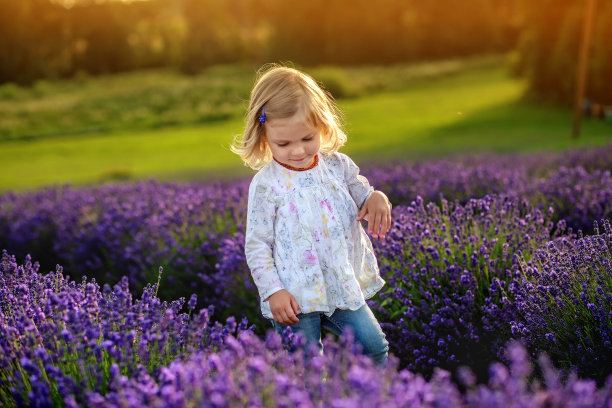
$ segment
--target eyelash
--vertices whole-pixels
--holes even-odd
[[[280,147],[284,147],[288,145],[287,143],[283,144],[276,144]],[[308,141],[312,140],[312,137],[307,138],[303,139],[304,141]]]

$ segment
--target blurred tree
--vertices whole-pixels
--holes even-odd
[[[216,63],[236,62],[239,51],[238,23],[236,17],[230,10],[228,2],[221,0],[185,0],[184,13],[187,29],[185,41],[183,58],[181,67],[185,73],[196,73],[206,66]]]
[[[608,105],[612,105],[612,49],[610,45],[610,39],[612,39],[612,2],[599,0],[597,3],[599,6],[595,13],[595,24],[593,28],[593,34],[591,54],[592,56],[589,62],[590,69],[587,86],[587,97]]]
[[[71,29],[74,53],[73,58],[74,69],[84,71],[95,74],[116,72],[128,69],[133,66],[133,54],[128,43],[131,21],[122,18],[126,5],[113,2],[93,3],[76,4],[70,11],[69,25]]]
[[[520,0],[522,34],[518,46],[520,58],[517,67],[518,72],[529,80],[529,93],[531,97],[558,102],[568,105],[572,103],[575,91],[578,55],[586,2],[571,0],[541,0],[534,2],[527,0]],[[598,1],[597,5],[588,68],[585,97],[599,103],[612,104],[612,50],[609,45],[609,41],[612,36],[612,1]]]
[[[511,3],[488,0],[430,0],[426,1],[408,0],[381,0],[374,3],[366,0],[354,0],[349,3],[341,0],[314,0],[307,2],[296,0],[268,0],[274,34],[271,40],[272,54],[281,59],[295,60],[305,64],[337,63],[346,64],[389,63],[425,59],[444,58],[511,49],[514,45],[516,36],[516,22],[512,15],[515,11]]]
[[[150,0],[146,1],[132,2],[122,6],[121,18],[128,28],[127,40],[132,56],[132,63],[134,68],[147,67],[156,67],[172,65],[177,65],[180,60],[186,29],[184,22],[182,2],[178,0]]]
[[[510,49],[514,44],[514,23],[512,6],[519,0],[380,0],[376,2],[361,0],[214,0],[155,0],[132,2],[93,0],[0,0],[0,81],[29,81],[37,78],[72,75],[80,71],[96,74],[158,66],[179,66],[183,71],[194,73],[211,64],[241,62],[258,64],[272,60],[291,61],[305,65],[330,64],[375,64],[455,57]]]
[[[65,10],[61,7],[53,4],[46,0],[1,0],[0,5],[0,82],[12,81],[20,83],[28,83],[37,78],[60,76],[69,68],[62,53],[63,48],[64,32],[63,22],[65,17]]]

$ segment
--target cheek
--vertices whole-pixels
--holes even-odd
[[[278,158],[284,158],[287,154],[285,149],[279,147],[275,147],[273,151],[273,155]]]

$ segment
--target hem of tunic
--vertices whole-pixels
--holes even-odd
[[[329,318],[337,309],[344,310],[357,310],[365,304],[365,300],[367,300],[371,298],[384,286],[386,282],[380,277],[379,284],[365,292],[363,292],[364,303],[360,303],[358,307],[354,309],[350,308],[343,308],[335,307],[330,311],[317,310],[313,310],[308,312],[301,312],[304,313],[310,313],[317,312],[324,313]],[[265,314],[262,309],[262,315],[268,319],[273,320],[273,316]]]

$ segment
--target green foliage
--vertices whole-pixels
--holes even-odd
[[[310,75],[314,77],[324,89],[330,93],[335,98],[348,98],[360,96],[364,91],[358,87],[360,86],[348,78],[345,71],[338,67],[328,66],[323,66],[310,71]]]
[[[0,116],[0,140],[29,139],[47,138],[62,135],[109,131],[124,128],[157,128],[170,125],[190,123],[203,123],[227,119],[242,114],[244,98],[248,97],[252,80],[252,70],[235,68],[236,74],[228,79],[219,73],[204,72],[196,77],[187,77],[168,71],[146,71],[115,76],[108,76],[95,79],[81,78],[75,81],[38,81],[31,87],[19,87],[11,83],[0,86],[0,110],[8,114]]]

